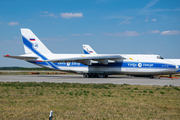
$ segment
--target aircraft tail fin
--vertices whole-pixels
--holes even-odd
[[[98,54],[88,45],[83,45],[84,53],[85,54]]]
[[[38,53],[45,54],[52,54],[51,52],[40,40],[30,29],[22,28],[21,27],[21,32],[24,45],[24,49],[26,54],[35,54],[37,55]]]

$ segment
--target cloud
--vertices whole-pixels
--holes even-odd
[[[141,34],[135,31],[127,31],[125,32],[110,33],[105,33],[105,35],[112,36],[137,36],[141,35]]]
[[[1,21],[0,24],[3,24]]]
[[[66,18],[79,17],[83,17],[83,15],[80,11],[80,13],[60,13],[60,15],[61,17]],[[53,13],[46,11],[40,11],[41,15],[39,16],[53,17],[59,17],[59,15],[57,15]]]
[[[18,25],[20,23],[18,22],[9,22],[8,24],[11,26]]]
[[[152,6],[158,2],[160,0],[152,0],[142,9],[146,9]]]
[[[58,24],[60,23],[52,22],[52,24]]]
[[[6,40],[2,42],[9,43],[13,43],[15,41],[10,40]]]
[[[78,36],[89,35],[87,36],[91,35],[95,35],[92,33],[85,33],[83,34],[71,34],[71,36]]]
[[[150,21],[157,21],[157,19],[153,19]],[[145,19],[145,21],[149,21],[149,19]]]
[[[82,35],[95,35],[92,33],[85,33]]]
[[[83,17],[83,15],[80,11],[80,13],[60,13],[60,16],[64,18],[68,18],[77,17]]]
[[[55,14],[47,11],[40,11],[40,13],[44,14],[40,16],[53,17],[59,17]]]
[[[124,21],[120,22],[119,25],[122,24],[127,24],[132,23],[128,20],[135,18],[134,17],[130,17],[122,16],[115,16],[111,17],[106,17],[106,19],[116,19],[121,18],[119,19],[124,19]]]
[[[121,24],[128,24],[132,22],[128,21],[129,20],[133,18],[134,17],[118,17],[120,18],[124,18],[125,20],[120,23],[119,22],[119,26]]]
[[[148,30],[148,33],[159,33],[161,31],[157,30]]]
[[[43,12],[46,13],[50,13],[47,11]]]
[[[82,36],[79,34],[71,34],[71,36]]]
[[[157,21],[157,19],[152,19],[152,21]]]
[[[180,34],[180,31],[178,30],[174,30],[170,31],[164,31],[159,34],[163,35],[173,35]]]
[[[65,39],[57,38],[41,38],[42,40],[55,41],[65,41],[69,39],[63,38]]]
[[[49,16],[52,17],[59,17],[53,13],[50,13]]]
[[[16,39],[21,38],[23,37],[21,36],[15,36],[14,38]]]
[[[24,42],[22,40],[18,41],[8,40],[3,40],[5,41],[0,41],[0,42],[5,43],[12,43],[15,44],[13,43],[18,44],[22,44]]]
[[[50,13],[47,11],[40,11],[40,13]]]
[[[154,12],[152,11],[157,12],[170,11],[180,11],[180,8],[175,8],[177,9],[161,9],[149,10],[147,11],[151,11]]]

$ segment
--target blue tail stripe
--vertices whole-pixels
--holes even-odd
[[[84,50],[84,54],[90,54],[85,50]]]
[[[24,36],[22,36],[23,42],[29,49],[37,55],[39,56],[44,60],[48,60],[48,58],[47,58],[41,54],[36,50],[33,48],[33,44],[27,40]],[[49,65],[55,69],[60,69],[58,68],[52,63],[51,62],[47,62]]]
[[[33,48],[33,44],[27,40],[24,36],[22,36],[23,42],[27,47],[37,55],[39,56],[44,60],[49,60],[44,56],[42,55],[37,51]]]

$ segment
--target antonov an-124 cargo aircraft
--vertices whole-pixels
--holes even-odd
[[[161,56],[157,55],[150,55],[128,54],[98,54],[88,45],[83,45],[84,50],[85,54],[55,54],[50,51],[38,38],[30,29],[22,28],[21,30],[22,38],[24,46],[25,54],[17,56],[6,55],[3,57],[13,58],[27,61],[28,62],[44,67],[52,69],[61,71],[78,73],[83,75],[83,77],[108,77],[108,75],[118,74],[127,75],[141,75],[153,77],[155,75],[160,75],[167,74],[169,75],[178,73],[180,70],[179,68],[180,64],[180,59],[163,59]]]

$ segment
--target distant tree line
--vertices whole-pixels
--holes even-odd
[[[0,70],[50,70],[52,69],[44,68],[33,68],[19,67],[0,67]]]

